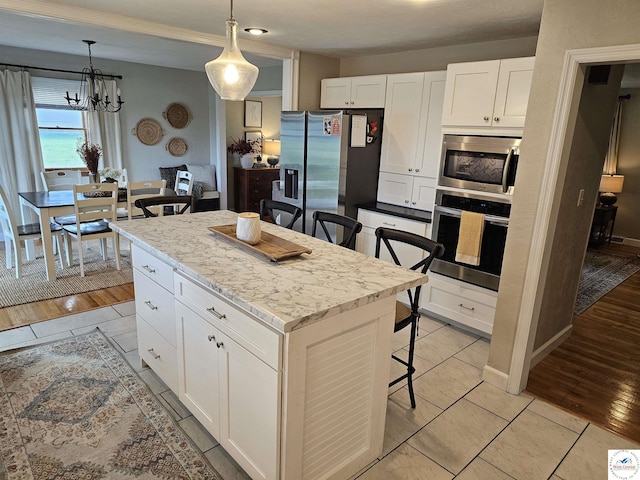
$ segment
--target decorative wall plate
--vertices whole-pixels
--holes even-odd
[[[164,136],[165,132],[162,128],[159,122],[151,118],[145,118],[140,120],[132,131],[135,136],[137,136],[141,143],[148,145],[156,145],[161,139]]]
[[[192,116],[188,109],[183,105],[179,103],[171,103],[163,113],[163,116],[173,128],[180,129],[186,127],[192,119]]]
[[[181,156],[185,154],[188,149],[186,142],[183,138],[175,137],[169,140],[166,145],[166,148],[172,156]]]

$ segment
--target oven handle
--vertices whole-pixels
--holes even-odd
[[[508,226],[509,222],[508,218],[496,216],[489,215],[485,215],[485,221],[491,224],[502,226]],[[435,211],[448,215],[460,218],[462,212],[461,210],[435,205]]]
[[[509,152],[505,161],[504,169],[503,170],[502,187],[503,193],[507,193],[508,189],[507,182],[510,169],[510,164],[514,155],[514,150],[512,147]]]

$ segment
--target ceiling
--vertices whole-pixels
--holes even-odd
[[[246,57],[260,67],[277,64],[296,50],[340,58],[479,42],[537,35],[544,0],[326,0],[313,2],[308,0],[235,0],[233,14],[239,25],[239,43]],[[72,54],[87,55],[87,50],[81,39],[90,39],[99,42],[91,49],[95,58],[105,58],[194,70],[203,70],[204,63],[216,57],[224,43],[225,21],[230,15],[229,0],[92,0],[3,0],[0,4],[0,45]],[[250,26],[266,28],[270,33],[260,37],[251,36],[242,30]]]

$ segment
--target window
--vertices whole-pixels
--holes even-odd
[[[78,145],[87,140],[86,119],[85,112],[70,109],[64,97],[67,91],[73,92],[78,90],[78,81],[33,77],[32,82],[43,160],[45,169],[65,168],[63,169],[86,168],[84,163],[76,151]]]

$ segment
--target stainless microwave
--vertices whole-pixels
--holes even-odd
[[[439,185],[495,193],[508,194],[512,193],[519,156],[519,149],[521,138],[480,136],[444,135],[441,164],[441,168],[439,176]]]

